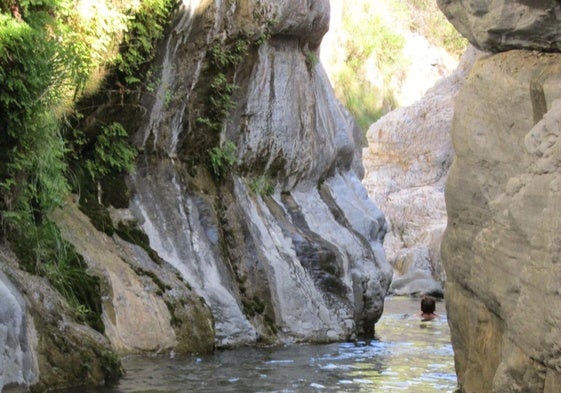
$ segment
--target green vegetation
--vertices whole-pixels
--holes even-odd
[[[84,95],[93,94],[100,88],[107,73],[112,70],[125,90],[138,90],[143,88],[140,80],[148,80],[148,66],[155,53],[155,48],[178,0],[146,0],[139,2],[113,2],[54,0],[5,0],[0,3],[0,158],[4,164],[0,168],[0,238],[8,239],[26,271],[46,277],[74,308],[78,317],[100,331],[103,327],[100,320],[99,280],[86,273],[86,265],[72,247],[64,241],[56,227],[48,218],[50,211],[62,205],[79,173],[89,174],[91,183],[132,170],[136,153],[129,141],[129,136],[123,124],[113,122],[89,134],[73,127],[70,117],[79,119],[82,115],[76,112],[75,105]]]
[[[235,144],[231,141],[227,141],[220,147],[215,147],[209,150],[208,152],[210,160],[210,166],[213,172],[218,179],[220,179],[224,177],[227,171],[233,169],[238,163],[238,159],[236,153],[237,148]]]
[[[376,4],[367,0],[359,0],[351,3],[342,2],[342,18],[338,42],[337,57],[332,68],[331,75],[336,95],[350,111],[365,132],[371,124],[386,113],[396,108],[395,90],[399,85],[400,80],[411,65],[407,55],[403,50],[406,43],[406,32],[412,32],[423,36],[433,45],[443,48],[453,56],[459,58],[467,46],[467,41],[459,35],[438,8],[434,0],[388,0]]]
[[[12,247],[18,256],[20,263],[27,271],[46,277],[53,286],[68,302],[74,309],[77,320],[84,322],[102,333],[104,328],[101,318],[101,295],[99,278],[86,274],[86,264],[71,245],[63,239],[60,232],[54,223],[46,221],[40,224],[27,224],[16,236],[10,237]]]
[[[274,191],[274,184],[271,178],[266,175],[261,175],[252,179],[249,183],[250,189],[258,195],[263,196],[267,196],[271,195]]]
[[[98,135],[94,144],[93,157],[85,161],[85,168],[93,180],[98,179],[111,173],[129,172],[134,169],[134,163],[137,153],[136,149],[127,141],[128,133],[121,124],[115,122],[108,126],[102,128],[102,133]]]
[[[155,46],[158,41],[163,38],[164,29],[168,22],[170,14],[178,4],[179,0],[143,0],[138,9],[130,10],[126,10],[129,17],[129,22],[127,28],[128,33],[124,36],[119,53],[115,62],[116,67],[124,78],[123,84],[130,88],[141,85],[143,80],[152,80],[153,76],[151,71],[147,69],[156,54]]]
[[[235,67],[239,65],[247,54],[249,49],[249,40],[243,37],[239,37],[230,47],[225,47],[222,42],[216,41],[207,52],[207,59],[208,65],[206,69],[207,78],[210,80],[210,90],[207,95],[207,99],[204,103],[205,112],[196,119],[200,126],[205,127],[211,132],[217,133],[221,131],[224,120],[233,108],[234,104],[232,97],[238,86],[233,82]]]
[[[395,104],[390,86],[392,76],[399,68],[404,66],[401,53],[405,42],[404,38],[400,35],[379,16],[374,14],[372,6],[365,3],[362,10],[346,8],[343,15],[343,28],[351,38],[347,42],[345,50],[345,61],[338,73],[335,82],[336,92],[353,115],[362,129],[367,130],[369,126],[383,114],[395,108]],[[375,67],[379,70],[381,81],[381,86],[374,86],[365,77],[368,73],[369,59],[375,59]]]
[[[438,8],[435,0],[407,0],[403,1],[394,2],[394,6],[409,22],[409,27],[411,31],[418,33],[425,37],[433,45],[444,48],[447,52],[457,57],[461,57],[467,46],[467,40],[460,35],[455,29],[452,24],[447,21],[444,15]]]
[[[306,60],[305,60],[308,70],[310,70],[310,71],[316,66],[319,61],[318,55],[314,51],[308,50],[305,52]]]

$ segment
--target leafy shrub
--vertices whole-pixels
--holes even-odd
[[[237,148],[235,144],[230,141],[226,141],[222,147],[215,147],[209,150],[208,152],[210,160],[210,166],[214,174],[219,178],[223,178],[227,171],[233,168],[238,164],[238,159],[236,155]]]
[[[272,180],[266,175],[261,175],[252,179],[249,183],[250,189],[258,195],[267,196],[271,195],[274,191],[274,185]]]
[[[110,125],[102,128],[102,133],[98,135],[94,147],[94,157],[86,161],[85,166],[92,179],[98,179],[111,173],[129,172],[134,169],[134,161],[137,155],[137,150],[128,142],[128,133],[120,123],[115,122]]]
[[[153,60],[156,53],[155,48],[158,41],[162,38],[172,10],[179,4],[179,0],[143,0],[138,9],[130,11],[128,26],[128,33],[124,37],[119,54],[115,63],[117,69],[123,75],[125,84],[130,88],[140,84],[143,80],[142,75],[145,71],[144,68]]]
[[[69,191],[68,160],[82,157],[84,145],[92,143],[92,154],[82,162],[93,180],[111,173],[131,170],[136,152],[128,142],[128,136],[123,126],[115,122],[101,129],[100,135],[93,137],[93,141],[87,141],[80,130],[61,131],[68,127],[66,116],[74,110],[73,105],[88,87],[100,86],[93,80],[104,72],[99,71],[114,64],[130,83],[136,83],[133,77],[152,59],[156,42],[160,37],[178,0],[145,0],[128,9],[123,8],[127,2],[76,2],[65,0],[21,0],[0,3],[0,158],[4,164],[0,166],[0,235],[8,239],[25,267],[31,272],[45,276],[75,307],[79,315],[95,327],[100,328],[100,321],[90,320],[90,316],[98,312],[96,281],[85,273],[85,265],[71,247],[62,240],[56,228],[48,219],[48,213],[62,204]],[[124,39],[120,56],[116,56],[120,39]],[[128,21],[128,34],[124,33]]]
[[[206,100],[204,103],[203,114],[196,119],[199,126],[205,127],[211,132],[220,132],[224,120],[233,108],[234,104],[232,97],[238,87],[233,80],[233,72],[236,66],[239,65],[246,55],[249,48],[249,42],[246,38],[240,37],[229,47],[225,46],[222,42],[218,41],[213,43],[207,53],[207,67],[205,71],[206,77],[210,82]]]

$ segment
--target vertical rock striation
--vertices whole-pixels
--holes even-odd
[[[0,255],[0,266],[10,281],[0,276],[0,338],[6,349],[0,358],[4,368],[0,385],[34,385],[37,392],[50,388],[102,383],[121,372],[117,354],[171,351],[182,352],[207,352],[215,348],[257,343],[345,340],[360,335],[372,337],[393,274],[381,246],[386,230],[385,217],[369,198],[362,184],[361,133],[349,114],[334,97],[329,81],[318,61],[319,46],[329,24],[329,0],[236,1],[224,0],[183,0],[158,54],[156,88],[140,98],[131,94],[87,98],[94,108],[82,126],[86,128],[118,121],[134,133],[134,141],[140,152],[135,172],[127,178],[127,190],[122,179],[105,179],[97,185],[98,195],[81,194],[83,210],[90,213],[91,223],[72,201],[51,215],[65,240],[72,244],[98,283],[102,325],[94,329],[80,322],[66,301],[43,279],[23,272]]]
[[[347,339],[358,334],[372,335],[375,323],[381,315],[384,297],[391,279],[391,271],[381,246],[385,230],[384,216],[368,198],[360,182],[362,175],[360,131],[348,113],[334,97],[330,84],[318,60],[318,48],[329,21],[329,1],[262,1],[185,3],[162,51],[160,92],[154,97],[146,97],[150,117],[137,133],[138,146],[142,151],[138,169],[129,182],[133,193],[131,211],[150,240],[150,245],[162,259],[174,266],[211,308],[216,326],[216,345],[220,347],[258,342],[319,341]],[[202,126],[210,109],[203,96],[215,94],[209,87],[218,73],[235,85],[230,112],[216,130]],[[218,180],[208,169],[208,152],[213,149],[220,154],[230,154],[234,164],[223,167]],[[213,69],[208,58],[229,55],[241,45],[248,45],[237,64],[221,70]]]
[[[561,266],[559,262],[561,209],[560,166],[561,98],[561,54],[522,50],[512,50],[484,57],[476,63],[456,100],[452,135],[456,157],[450,171],[446,187],[448,224],[442,245],[442,256],[448,277],[445,295],[459,382],[464,392],[558,392],[561,385]],[[551,33],[558,30],[558,3],[554,2],[481,1],[472,3],[440,1],[442,9],[472,42],[488,50],[509,49],[513,47],[550,50],[559,48],[559,39]],[[488,15],[502,16],[496,20]]]

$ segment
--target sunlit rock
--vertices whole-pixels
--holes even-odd
[[[459,381],[466,392],[496,392],[511,391],[554,392],[559,390],[561,363],[561,293],[558,286],[561,281],[561,265],[559,261],[561,209],[560,133],[561,115],[561,55],[522,51],[511,51],[478,59],[457,98],[452,134],[456,158],[451,168],[446,186],[448,224],[442,245],[442,258],[449,279],[445,292]]]
[[[174,271],[158,265],[139,247],[126,242],[116,236],[112,238],[97,230],[83,213],[79,211],[75,205],[68,203],[65,208],[55,212],[53,216],[66,240],[75,246],[77,251],[85,260],[91,273],[101,278],[102,318],[105,333],[114,349],[122,354],[155,352],[202,353],[211,351],[214,345],[212,319],[205,304],[200,302],[198,296],[194,295],[185,284],[178,279]],[[182,318],[181,314],[187,314],[188,319]]]
[[[20,293],[2,271],[0,271],[0,348],[3,348],[0,358],[0,392],[6,386],[30,386],[38,381],[38,367],[36,355],[36,334],[32,319],[28,311],[25,301]],[[4,263],[4,258],[0,257]]]
[[[386,216],[389,224],[389,230],[384,242],[387,257],[395,272],[390,291],[396,294],[420,294],[425,293],[442,294],[446,275],[440,260],[440,243],[447,221],[444,197],[444,185],[454,153],[452,148],[450,131],[454,109],[454,99],[472,65],[481,52],[472,47],[467,51],[455,72],[432,87],[425,96],[410,106],[394,110],[372,125],[367,133],[368,147],[363,149],[364,164],[367,169],[363,182],[369,193]]]
[[[251,1],[238,3],[217,2],[207,7],[185,8],[161,54],[162,89],[174,92],[171,96],[163,91],[154,97],[147,97],[148,118],[137,134],[138,147],[144,152],[139,161],[139,168],[129,181],[133,196],[130,209],[160,257],[181,272],[183,279],[209,304],[215,321],[217,346],[230,346],[257,342],[326,341],[346,339],[362,334],[372,336],[375,323],[381,315],[391,273],[381,245],[386,229],[383,215],[367,196],[360,182],[363,172],[361,160],[362,134],[348,113],[336,99],[318,58],[317,48],[329,23],[329,1]],[[201,126],[201,95],[208,94],[207,49],[217,42],[225,49],[239,42],[239,33],[251,42],[239,66],[229,71],[237,87],[232,110],[217,132]],[[232,143],[237,164],[229,168],[223,179],[216,181],[200,159],[208,150],[225,145],[226,141]],[[259,192],[254,185],[259,179],[269,186],[268,192]]]

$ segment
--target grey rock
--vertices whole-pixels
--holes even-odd
[[[38,367],[36,353],[36,334],[34,325],[27,308],[24,298],[2,271],[0,271],[0,348],[4,348],[0,356],[0,391],[3,391],[4,386],[29,386],[38,382]]]
[[[360,182],[364,170],[361,161],[362,134],[349,114],[335,98],[327,77],[318,59],[317,47],[328,27],[329,1],[239,1],[231,8],[224,2],[215,2],[214,8],[183,11],[161,54],[162,88],[177,92],[169,101],[163,91],[145,101],[149,108],[148,120],[136,135],[138,145],[143,151],[138,171],[130,179],[133,196],[131,210],[150,240],[150,245],[162,259],[173,265],[211,308],[216,325],[216,345],[222,347],[256,342],[325,341],[345,339],[361,334],[373,334],[374,324],[381,315],[392,274],[381,245],[386,229],[384,216],[367,196]],[[207,72],[205,50],[218,39],[225,47],[233,42],[242,30],[246,36],[257,38],[265,29],[270,35],[263,43],[250,47],[243,62],[233,73],[233,81],[238,87],[233,109],[219,133],[211,134],[197,123],[198,90]],[[192,158],[226,141],[234,142],[237,162],[222,182],[215,182],[203,165],[191,166]],[[265,179],[273,189],[272,194],[260,195],[250,185],[258,178]]]
[[[168,265],[160,266],[140,247],[124,241],[117,236],[110,237],[95,228],[75,204],[67,203],[63,209],[56,210],[51,216],[61,231],[63,237],[73,245],[87,264],[89,273],[101,279],[102,317],[104,334],[109,340],[113,349],[122,355],[144,353],[158,353],[174,351],[176,353],[204,353],[212,351],[214,343],[214,330],[212,317],[207,307],[189,287],[177,277],[178,272]]]
[[[49,388],[62,388],[85,385],[99,385],[116,378],[121,374],[120,362],[113,351],[108,340],[100,333],[75,321],[75,313],[57,291],[51,287],[47,280],[20,270],[13,255],[3,247],[0,247],[0,276],[3,295],[0,302],[3,311],[0,332],[4,338],[4,350],[1,357],[2,367],[2,391],[29,391],[30,386],[37,391],[43,391]]]
[[[458,31],[474,45],[485,51],[496,52],[514,49],[525,49],[545,51],[561,51],[561,27],[560,23],[561,5],[558,1],[552,0],[533,1],[509,0],[437,0],[439,7]]]

